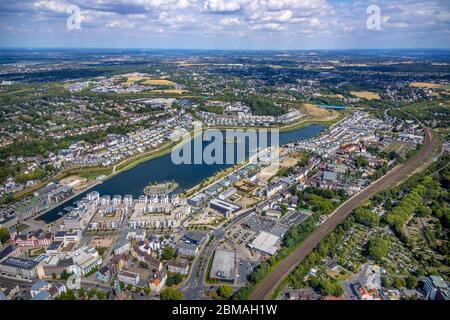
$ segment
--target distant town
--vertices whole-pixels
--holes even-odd
[[[450,66],[447,51],[417,57],[413,52],[342,51],[272,52],[170,51],[161,56],[158,51],[114,52],[39,50],[34,54],[18,49],[0,51],[0,56],[10,62],[0,64],[0,300],[188,300],[269,299],[296,300],[448,300],[450,275],[449,132]],[[195,123],[200,123],[205,133],[209,130],[277,130],[280,142],[255,158],[224,164],[173,164],[170,154],[178,143],[173,135],[181,130],[196,138]],[[240,141],[223,140],[219,145],[235,147]],[[277,166],[272,162],[272,150],[277,152]],[[208,148],[208,139],[202,139],[202,148]],[[275,278],[276,269],[284,276]]]

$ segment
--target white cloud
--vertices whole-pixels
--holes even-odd
[[[50,0],[41,0],[36,2],[35,1],[34,5],[37,10],[43,10],[58,13],[65,13],[67,8],[71,5],[70,4],[66,2],[62,1]]]
[[[136,27],[135,23],[129,21],[119,20],[112,20],[105,25],[105,27],[110,28],[114,28],[125,29],[134,28]]]
[[[218,40],[224,36],[233,37],[237,36],[258,37],[266,31],[284,31],[283,39],[297,40],[306,37],[312,37],[325,42],[329,39],[370,39],[382,43],[382,36],[392,39],[419,38],[428,38],[450,33],[450,7],[447,0],[378,0],[374,1],[362,0],[333,1],[328,0],[9,0],[0,2],[0,21],[7,22],[10,28],[3,28],[2,33],[12,33],[11,29],[21,30],[19,21],[25,17],[37,34],[51,30],[61,31],[65,29],[65,18],[70,15],[65,11],[71,3],[80,7],[83,19],[82,28],[102,32],[107,28],[117,32],[119,37],[129,33],[136,37],[144,38],[157,30],[164,30],[180,37],[188,33],[199,38],[207,34],[210,38],[216,36]],[[376,33],[366,28],[367,6],[373,2],[380,6],[382,18],[382,30]]]
[[[237,25],[241,23],[239,19],[236,17],[225,17],[220,20],[219,24],[223,26],[232,26]]]
[[[252,30],[258,30],[275,31],[281,31],[286,29],[286,26],[284,26],[278,23],[267,23],[265,24],[257,24],[251,27]]]
[[[203,8],[205,12],[220,13],[229,12],[233,12],[237,11],[241,9],[241,5],[240,2],[233,0],[227,1],[229,0],[205,0]]]

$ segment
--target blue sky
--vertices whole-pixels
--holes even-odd
[[[87,47],[128,48],[251,49],[336,49],[359,48],[450,48],[450,0],[227,0],[37,0],[2,0],[0,4],[0,47]],[[367,9],[371,4],[380,8],[380,30],[367,28]],[[75,17],[80,23],[80,29],[69,29],[66,24],[71,15],[67,11],[72,4],[80,8],[80,15]]]

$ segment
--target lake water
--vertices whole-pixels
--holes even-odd
[[[340,110],[345,110],[349,107],[345,106],[329,105],[317,105],[321,108],[327,109]]]
[[[75,197],[69,201],[37,218],[47,223],[53,222],[62,216],[57,213],[62,212],[62,209],[69,206],[74,206],[74,203],[82,198],[89,192],[96,191],[101,195],[124,195],[129,194],[136,198],[143,194],[143,188],[151,182],[176,181],[179,186],[176,192],[182,192],[193,187],[217,172],[231,166],[230,164],[185,164],[175,165],[172,161],[170,153],[151,160],[147,161],[119,174],[88,190]],[[314,124],[306,127],[289,131],[279,133],[279,142],[281,145],[309,138],[320,134],[327,126]],[[203,142],[204,147],[211,142]]]

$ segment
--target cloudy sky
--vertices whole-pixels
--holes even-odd
[[[450,48],[450,0],[66,0],[0,0],[0,47],[55,47],[164,48],[253,49],[321,49],[346,48]]]

